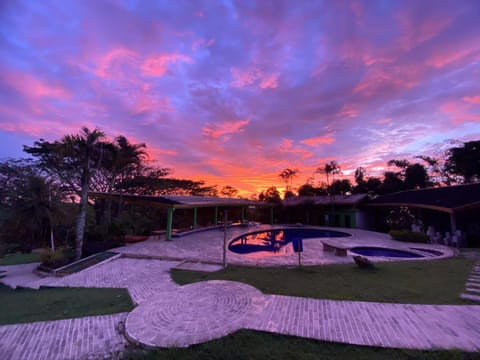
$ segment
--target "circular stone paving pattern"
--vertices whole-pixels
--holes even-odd
[[[262,293],[255,288],[245,284],[236,282],[214,280],[216,281],[201,282],[179,287],[176,291],[158,293],[156,298],[141,304],[128,315],[125,328],[127,337],[134,342],[147,346],[158,347],[183,347],[207,341],[227,335],[240,329],[262,309],[265,299]]]

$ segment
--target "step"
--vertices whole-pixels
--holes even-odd
[[[460,298],[475,301],[480,302],[480,295],[475,295],[463,293],[460,296]]]
[[[478,288],[473,288],[467,287],[465,290],[466,292],[476,294],[474,295],[479,294],[480,296],[480,288],[476,289]]]
[[[467,287],[480,288],[480,282],[466,282],[465,286]]]

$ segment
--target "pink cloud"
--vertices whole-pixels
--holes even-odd
[[[216,41],[212,38],[211,38],[207,40],[205,39],[199,39],[195,40],[192,44],[192,51],[194,52],[202,48],[208,47],[212,46],[215,42]]]
[[[331,143],[335,142],[335,138],[331,135],[325,135],[325,136],[310,138],[302,140],[301,143],[306,145],[314,147],[321,144],[323,145],[328,144],[333,144]]]
[[[70,98],[71,94],[69,90],[58,84],[54,84],[47,81],[36,78],[32,75],[26,73],[16,72],[10,72],[3,74],[2,78],[9,86],[29,99],[36,98],[49,97],[66,100]]]
[[[452,63],[457,61],[471,54],[471,53],[477,49],[444,49],[444,51],[434,54],[427,60],[427,65],[437,68],[441,68]]]
[[[384,118],[377,120],[376,123],[379,124],[384,125],[382,124],[387,124],[392,122],[392,119],[390,118]]]
[[[357,84],[353,90],[353,94],[361,94],[363,97],[368,98],[385,93],[386,90],[405,90],[410,89],[418,85],[420,81],[419,76],[419,71],[416,67],[401,66],[393,66],[387,69],[380,66],[375,66],[369,70],[363,79]]]
[[[458,125],[463,123],[472,122],[480,122],[480,115],[475,113],[473,114],[469,111],[471,107],[468,103],[462,102],[464,103],[447,102],[440,107],[442,112],[448,115],[451,121],[454,125]]]
[[[136,52],[132,50],[125,48],[115,48],[103,55],[98,62],[97,68],[94,73],[100,77],[106,79],[117,79],[120,75],[123,79],[123,74],[125,71],[125,66],[136,67],[138,62],[138,56]]]
[[[408,51],[433,38],[437,36],[450,25],[453,19],[453,16],[448,14],[442,13],[432,14],[424,19],[420,19],[417,17],[413,17],[411,13],[410,14],[411,9],[409,9],[400,13],[397,17],[399,23],[402,30],[402,34],[399,40],[400,45],[403,49]]]
[[[262,72],[257,66],[253,66],[244,70],[237,68],[231,68],[230,70],[233,80],[231,83],[231,86],[241,88],[258,83],[259,88],[263,89],[276,88],[278,87],[278,81],[279,73],[270,73]]]
[[[272,88],[277,88],[278,86],[278,74],[272,74],[270,75],[266,75],[261,81],[259,86],[263,89]]]
[[[240,120],[236,121],[226,121],[216,124],[208,124],[203,128],[202,133],[206,136],[217,139],[223,137],[227,140],[230,136],[232,134],[243,131],[245,126],[249,124],[249,120]]]
[[[478,96],[467,96],[463,98],[464,101],[471,104],[480,104],[480,95],[476,95]]]
[[[182,54],[175,53],[171,54],[165,54],[154,57],[147,58],[141,66],[142,71],[145,75],[152,76],[160,76],[164,74],[169,68],[172,64],[176,64],[180,62],[192,63],[193,61],[191,57]]]

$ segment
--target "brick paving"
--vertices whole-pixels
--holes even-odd
[[[29,286],[37,288],[43,286],[93,287],[127,288],[134,302],[138,304],[150,298],[154,297],[159,293],[166,291],[172,291],[178,287],[171,278],[169,272],[170,268],[178,264],[178,261],[169,261],[151,260],[127,258],[119,258],[119,259],[61,278],[57,278],[51,277],[38,280],[29,284]]]
[[[41,279],[16,275],[29,286],[36,288],[43,286],[118,287],[127,288],[138,307],[130,313],[46,322],[0,326],[0,359],[86,359],[107,357],[122,351],[127,341],[120,334],[119,329],[125,320],[126,326],[125,331],[130,340],[148,345],[161,346],[186,346],[226,335],[242,328],[353,344],[422,349],[448,349],[455,348],[471,351],[480,351],[480,306],[446,306],[395,304],[323,300],[263,294],[251,286],[235,282],[214,281],[178,286],[170,278],[169,271],[172,267],[192,265],[178,261],[130,258],[124,257],[63,278],[49,278]],[[171,242],[159,241],[150,241],[121,248],[122,253],[141,257],[156,256],[192,260],[203,259],[208,261],[221,259],[221,242],[215,240],[208,243],[205,235],[199,238],[175,239]],[[164,247],[160,255],[154,251]],[[269,260],[258,265],[269,265]],[[469,281],[476,280],[474,273]],[[376,239],[381,243],[387,239]],[[289,264],[289,259],[281,264]]]
[[[119,325],[126,320],[127,312],[112,315],[96,316],[62,320],[0,326],[0,359],[5,360],[18,360],[23,359],[34,360],[95,359],[112,358],[124,350],[127,342],[119,330]]]
[[[257,316],[262,312],[265,299],[262,293],[252,286],[237,282],[216,280],[183,286],[171,293],[164,293],[161,298],[141,304],[128,315],[125,328],[127,337],[137,343],[153,347],[183,347],[219,338],[246,327]]]

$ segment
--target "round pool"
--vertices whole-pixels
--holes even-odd
[[[385,257],[402,258],[421,258],[425,256],[407,251],[394,249],[375,247],[355,247],[348,250],[358,255],[369,256]]]
[[[352,235],[344,232],[321,229],[303,228],[289,228],[287,229],[278,229],[254,232],[243,235],[232,240],[229,244],[228,249],[233,252],[240,254],[275,255],[283,255],[298,251],[302,246],[301,240],[311,238],[340,237],[347,237]]]

